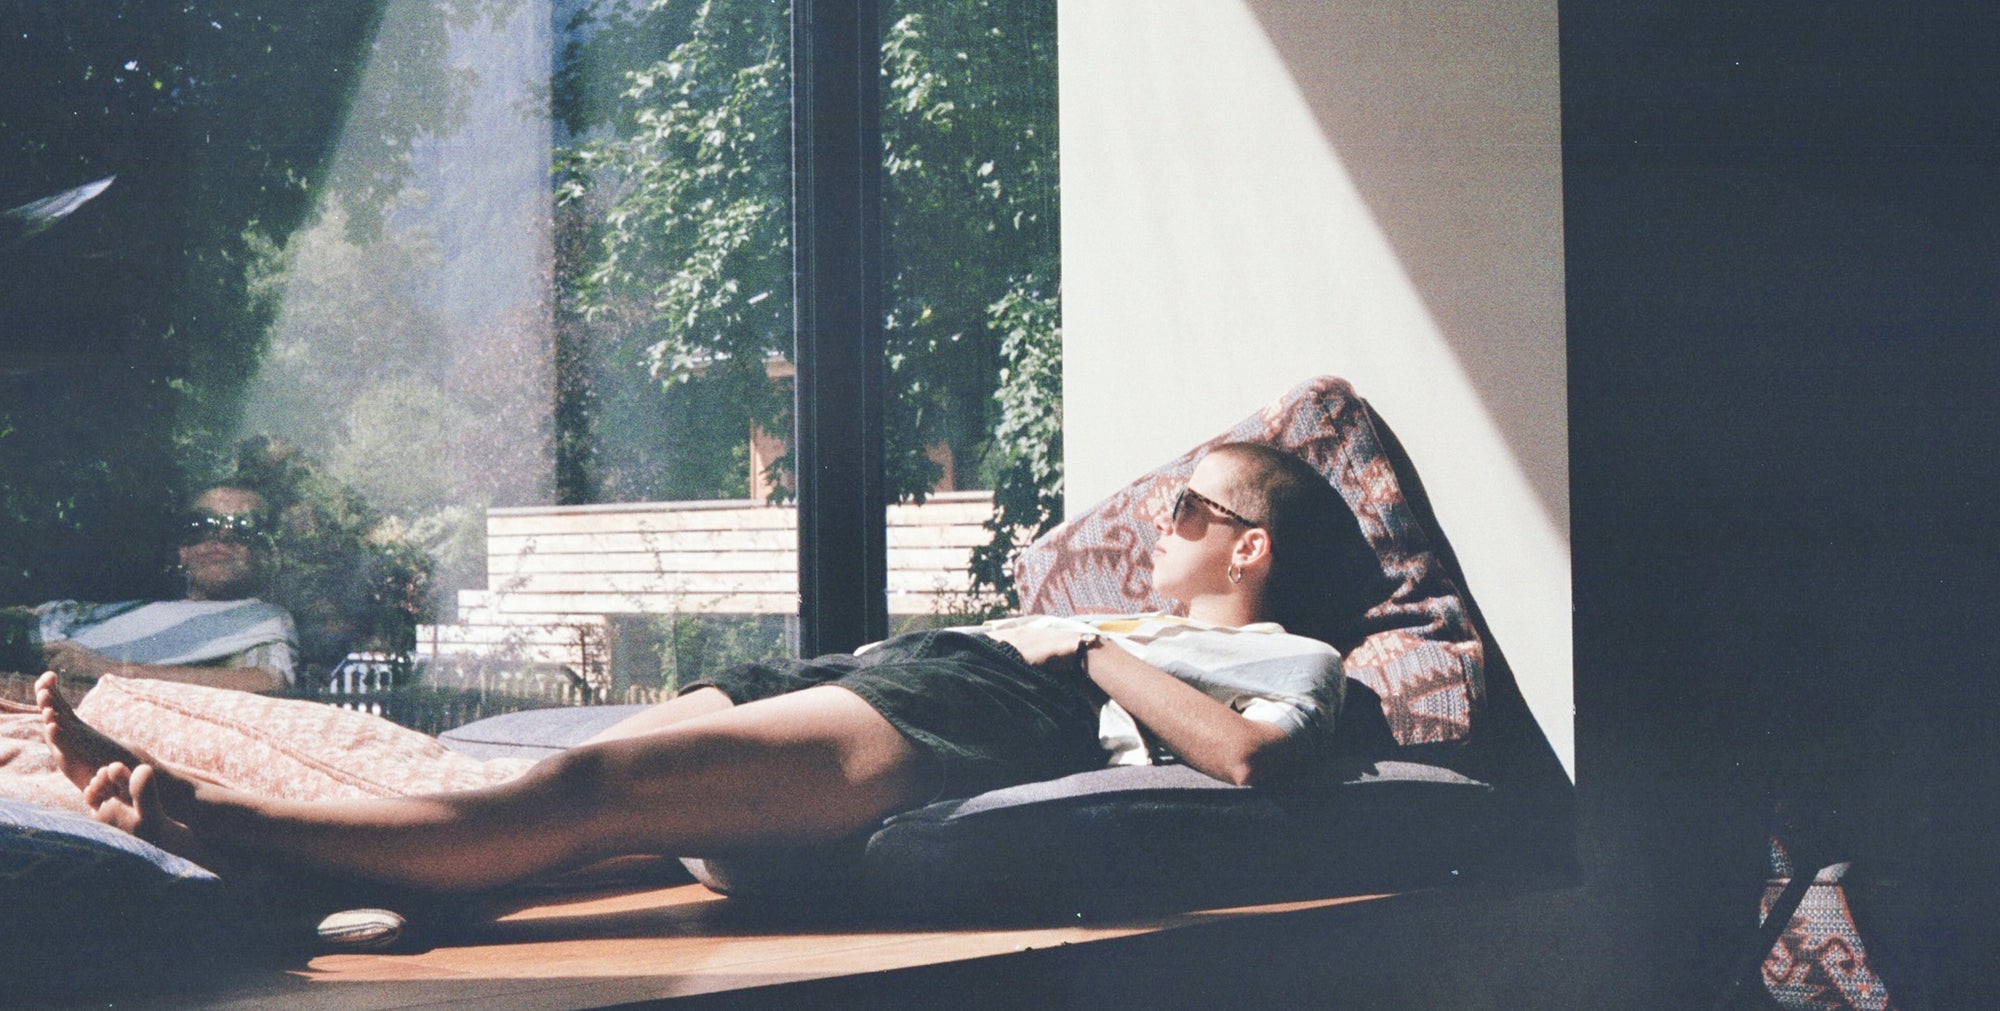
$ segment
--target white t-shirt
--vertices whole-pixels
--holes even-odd
[[[1323,642],[1285,632],[1276,622],[1263,622],[1240,627],[1216,625],[1161,613],[1133,615],[1031,616],[994,620],[982,628],[1050,628],[1100,633],[1146,663],[1166,671],[1250,719],[1278,726],[1316,752],[1328,746],[1344,693],[1345,679],[1338,651]],[[1101,709],[1099,736],[1112,765],[1145,765],[1152,761],[1135,720],[1114,700]]]

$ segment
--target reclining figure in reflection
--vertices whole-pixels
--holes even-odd
[[[8,612],[11,619],[27,625],[29,642],[40,646],[40,667],[71,681],[92,682],[106,675],[167,680],[249,691],[269,691],[292,683],[298,641],[292,618],[284,608],[257,598],[273,561],[269,511],[261,495],[246,488],[224,485],[208,489],[196,500],[183,522],[177,559],[188,583],[184,600],[99,603],[59,600]]]
[[[442,892],[492,888],[627,854],[696,855],[836,840],[942,796],[959,796],[1167,754],[1211,776],[1237,783],[1268,782],[1329,747],[1344,685],[1340,658],[1310,615],[1354,591],[1327,584],[1344,551],[1367,551],[1358,529],[1319,522],[1346,512],[1324,477],[1296,457],[1258,445],[1230,444],[1209,452],[1161,518],[1153,568],[1158,588],[1186,604],[1187,618],[1162,614],[1002,620],[977,629],[932,631],[897,637],[861,654],[763,662],[733,668],[497,785],[459,793],[302,802],[247,794],[160,762],[85,725],[44,676],[36,692],[47,740],[97,818],[229,874],[245,860]]]

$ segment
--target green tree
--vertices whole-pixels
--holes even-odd
[[[674,499],[747,495],[748,482],[741,448],[753,424],[775,432],[789,427],[786,398],[766,379],[765,360],[789,352],[791,320],[789,230],[789,127],[786,8],[766,0],[697,3],[597,4],[578,15],[598,30],[573,46],[557,82],[556,115],[580,139],[558,152],[558,325],[586,362],[604,362],[580,382],[594,395],[594,415],[568,448],[589,445],[601,456],[566,499],[649,489]],[[661,422],[676,422],[672,443],[652,452],[619,436],[646,431],[656,443]],[[702,459],[737,465],[721,473],[702,465]]]
[[[1060,277],[1054,3],[1043,0],[934,0],[894,5],[904,13],[885,30],[885,187],[889,261],[889,343],[891,369],[903,386],[891,402],[891,431],[906,429],[925,441],[947,441],[995,492],[992,541],[975,552],[971,571],[976,586],[989,586],[1017,605],[1007,564],[1019,543],[1047,531],[1062,517]],[[906,467],[905,492],[917,482]]]
[[[7,208],[100,178],[116,177],[105,193],[43,235],[21,242],[0,241],[0,384],[0,526],[0,599],[170,592],[165,572],[137,560],[167,558],[171,515],[190,490],[227,466],[242,390],[259,365],[269,306],[247,292],[252,236],[286,236],[309,212],[314,192],[330,175],[328,155],[350,110],[367,124],[346,137],[368,179],[364,201],[396,191],[407,172],[409,143],[423,131],[445,128],[459,111],[452,75],[442,64],[452,28],[512,7],[516,0],[398,5],[401,29],[378,39],[386,3],[299,4],[269,0],[19,2],[0,5],[0,202]],[[400,62],[435,88],[391,106],[349,110],[347,84],[370,59]]]
[[[1015,539],[1053,523],[1060,480],[1059,348],[1053,3],[1048,0],[926,0],[895,5],[883,49],[887,311],[889,482],[898,497],[921,499],[937,475],[927,447],[949,445],[959,471],[994,487],[1003,509],[989,555],[1004,558]],[[791,320],[786,39],[785,7],[769,0],[658,0],[641,8],[607,2],[579,16],[594,28],[572,47],[555,95],[558,115],[577,139],[560,153],[558,197],[571,222],[558,230],[558,270],[573,301],[558,316],[571,346],[599,346],[613,359],[641,363],[668,399],[710,384],[733,390],[730,435],[738,441],[751,423],[786,430],[789,406],[762,376],[766,358],[788,353]],[[1005,566],[980,567],[980,579],[1002,587]]]

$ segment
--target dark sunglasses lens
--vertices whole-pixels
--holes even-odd
[[[225,540],[246,544],[255,543],[262,537],[262,529],[256,517],[245,515],[220,515],[203,513],[188,517],[183,528],[182,544],[190,545],[212,540]]]
[[[1183,488],[1176,495],[1170,508],[1170,526],[1174,529],[1181,529],[1199,510],[1195,509],[1195,497],[1191,489]]]

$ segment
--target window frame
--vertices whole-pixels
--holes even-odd
[[[887,635],[887,504],[883,429],[884,383],[881,115],[879,89],[882,35],[877,0],[793,0],[791,11],[795,411],[800,649],[804,657],[849,650]]]

